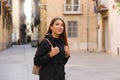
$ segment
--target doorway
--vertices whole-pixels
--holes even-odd
[[[103,18],[103,32],[104,30],[103,35],[103,42],[104,44],[103,43],[104,51],[107,52],[109,51],[109,35],[108,22],[108,18],[106,17],[107,18]]]

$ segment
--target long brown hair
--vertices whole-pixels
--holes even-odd
[[[47,33],[52,34],[52,31],[50,27],[54,25],[52,24],[54,24],[56,20],[61,20],[63,22],[63,26],[64,28],[63,33],[59,36],[64,40],[64,44],[67,46],[68,46],[68,42],[67,38],[66,29],[65,22],[63,21],[64,20],[59,17],[56,17],[52,19],[50,23],[49,28]]]

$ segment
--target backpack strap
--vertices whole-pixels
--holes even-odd
[[[53,48],[53,44],[49,41],[50,40],[46,38],[46,39]]]

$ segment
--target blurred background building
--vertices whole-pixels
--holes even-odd
[[[39,41],[39,36],[42,36],[40,35],[39,34],[39,30],[41,26],[40,25],[40,0],[32,0],[32,9],[31,22],[31,27],[32,31],[31,38],[31,46],[36,47],[38,45]]]
[[[49,25],[52,18],[57,17],[62,17],[66,24],[67,33],[69,44],[71,51],[80,51],[82,50],[91,52],[92,51],[96,51],[100,52],[102,51],[113,54],[119,55],[120,42],[119,33],[120,35],[119,27],[120,23],[119,22],[119,10],[116,6],[117,3],[120,3],[120,0],[109,0],[111,1],[105,0],[0,0],[0,50],[7,48],[14,44],[23,44],[30,43],[33,47],[38,45],[38,44],[44,37],[47,31]]]
[[[108,53],[113,53],[111,54],[119,55],[120,41],[119,35],[120,35],[119,27],[120,23],[119,24],[120,15],[119,15],[120,13],[117,8],[116,6],[118,2],[119,4],[120,2],[120,0],[109,0],[111,1],[107,0],[93,0],[95,5],[95,10],[97,17],[97,24],[98,28],[99,28],[97,32],[98,32],[98,48],[100,51],[104,51]]]
[[[12,46],[12,26],[13,28],[12,19],[12,0],[0,0],[0,50],[2,50],[7,48],[11,46]]]
[[[94,7],[94,2],[93,4],[92,0],[58,0],[60,1],[54,0],[41,0],[40,4],[41,20],[40,18],[41,22],[41,25],[40,30],[44,30],[39,32],[41,32],[42,35],[46,31],[52,18],[55,17],[59,17],[63,18],[66,24],[67,31],[69,43],[71,50],[78,51],[82,50],[95,51],[97,49],[96,28],[96,14],[95,14],[93,9]]]
[[[22,38],[21,39],[22,31],[21,32],[22,27],[21,27],[24,23],[25,25],[25,19],[24,8],[24,4],[25,0],[14,0],[12,1],[13,5],[13,13],[12,11],[13,15],[13,28],[12,37],[12,41],[15,45],[16,44],[19,42],[20,44],[20,42]]]

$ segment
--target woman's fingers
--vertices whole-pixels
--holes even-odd
[[[50,57],[51,56],[52,57],[58,54],[59,52],[59,48],[57,47],[53,47],[55,48],[51,47]]]

